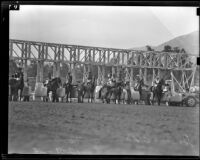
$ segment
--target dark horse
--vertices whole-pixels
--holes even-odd
[[[78,102],[83,103],[83,100],[86,93],[88,94],[88,102],[91,102],[92,103],[94,99],[94,91],[96,86],[95,81],[96,83],[95,78],[92,78],[92,81],[87,83],[83,82],[80,84],[79,83],[77,90],[78,88]]]
[[[113,82],[113,85],[111,86],[106,84],[101,88],[99,92],[100,94],[100,96],[104,104],[104,98],[108,104],[109,103],[110,103],[112,95],[114,96],[114,99],[113,100],[115,104],[116,104],[118,100],[118,103],[120,103],[121,95],[123,91],[123,83],[121,82]]]
[[[17,101],[18,99],[18,97],[20,101],[22,97],[22,93],[24,86],[24,81],[23,76],[20,75],[16,78],[12,78],[9,82],[9,83],[11,90],[11,95],[10,100]],[[20,93],[18,96],[18,92],[20,91]],[[12,98],[13,96],[13,100]]]
[[[151,90],[153,93],[153,97],[152,104],[154,104],[154,100],[156,96],[158,104],[159,105],[160,105],[162,96],[163,96],[163,91],[162,86],[166,84],[165,83],[164,79],[161,79],[158,83],[156,87],[153,86],[152,85]]]
[[[66,102],[71,102],[72,94],[73,85],[70,83],[64,83],[63,86],[65,89],[66,98]],[[70,100],[67,99],[71,98],[70,99]]]
[[[47,87],[47,98],[49,96],[49,92],[52,91],[52,102],[56,102],[54,101],[58,102],[59,100],[56,92],[58,88],[62,85],[61,79],[59,77],[55,77],[57,78],[54,78],[48,82]]]
[[[151,91],[149,89],[145,89],[144,87],[146,87],[147,88],[148,86],[144,84],[143,80],[139,80],[141,81],[138,81],[136,86],[133,88],[137,91],[139,91],[140,99],[140,101],[144,101],[146,103],[144,104],[150,105],[150,101]]]

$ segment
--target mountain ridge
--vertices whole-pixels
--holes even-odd
[[[163,50],[165,45],[169,45],[173,48],[174,47],[179,47],[180,49],[184,48],[187,53],[191,55],[199,55],[199,31],[197,30],[198,31],[194,31],[190,33],[178,36],[172,39],[162,43],[156,46],[151,46],[151,48],[157,51],[161,51]],[[143,50],[147,50],[145,45],[140,47],[133,47],[129,49]]]

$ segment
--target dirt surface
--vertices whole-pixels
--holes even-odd
[[[190,108],[184,107],[155,106],[102,104],[92,104],[86,103],[82,104],[76,103],[60,103],[28,102],[9,102],[9,130],[8,149],[9,153],[15,153],[32,154],[36,153],[59,154],[114,154],[167,155],[199,155],[199,107]]]

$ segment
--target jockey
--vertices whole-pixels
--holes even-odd
[[[157,78],[153,81],[153,86],[156,87],[157,87],[158,84],[160,80],[159,77],[155,77]]]
[[[110,85],[111,85],[112,81],[111,76],[112,75],[108,74],[108,79],[107,84]]]
[[[138,76],[138,80],[140,85],[143,86],[144,84],[144,80],[142,76]]]
[[[115,74],[112,74],[111,80],[113,81],[111,82],[116,82],[116,78]]]
[[[14,74],[14,78],[17,79],[18,77],[18,75],[16,71]]]
[[[90,71],[87,78],[87,84],[89,84],[92,80],[92,72]]]
[[[44,87],[46,87],[49,81],[47,80],[49,79],[45,80],[43,84],[44,84]]]

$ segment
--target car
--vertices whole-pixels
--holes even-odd
[[[190,92],[183,91],[185,92],[180,93],[174,90],[174,88],[172,80],[166,80],[165,83],[169,85],[171,89],[171,94],[169,98],[168,104],[171,105],[181,105],[181,106],[185,105],[189,107],[195,107],[199,100],[199,94]]]

